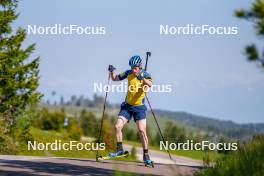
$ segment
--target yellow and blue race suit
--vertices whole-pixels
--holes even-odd
[[[127,78],[128,82],[128,89],[127,94],[125,100],[126,101],[121,104],[121,108],[118,116],[122,116],[128,119],[128,123],[133,115],[134,121],[140,120],[146,118],[146,111],[147,109],[144,103],[145,99],[145,92],[143,89],[143,80],[139,80],[136,75],[132,73],[132,70],[128,70],[118,75],[119,80],[123,80]],[[144,78],[147,79],[152,80],[151,75],[144,70],[141,70],[141,74],[142,73]]]

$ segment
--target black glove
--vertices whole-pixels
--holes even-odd
[[[108,71],[112,73],[116,68],[112,65],[109,65],[108,70]]]
[[[137,75],[137,79],[139,80],[143,80],[144,76],[144,72],[142,71],[140,71]]]

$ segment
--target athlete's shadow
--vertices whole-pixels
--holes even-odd
[[[61,158],[59,159],[72,160],[86,162],[90,161],[88,162],[100,163],[108,164],[112,165],[113,163],[118,164],[127,165],[140,166],[145,167],[144,163],[139,161],[127,161],[123,162],[125,161],[115,160],[109,160],[97,161],[94,159],[95,160],[91,159],[86,159],[70,158]],[[153,164],[156,166],[164,166],[169,164],[155,163]]]
[[[110,169],[98,168],[94,166],[82,166],[73,164],[65,163],[43,162],[44,161],[39,162],[39,160],[28,161],[14,160],[0,160],[1,164],[1,168],[8,168],[7,171],[0,171],[0,175],[8,175],[12,176],[23,175],[38,175],[38,173],[46,175],[50,174],[53,175],[59,174],[72,175],[94,175],[101,176],[110,175],[114,175],[115,171],[115,170]],[[96,162],[96,161],[89,160],[89,161]],[[77,159],[73,159],[71,160],[75,160]]]
[[[123,162],[125,161],[115,160],[109,160],[97,161],[94,159],[95,160],[91,159],[86,159],[70,158],[65,158],[65,159],[65,160],[74,160],[76,161],[89,162],[87,161],[97,163],[111,164],[111,166],[114,162],[116,164],[129,165],[144,166],[144,163],[137,161],[127,161]],[[59,159],[64,159],[63,157]]]

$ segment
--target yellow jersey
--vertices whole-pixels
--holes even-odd
[[[118,75],[119,80],[123,80],[127,78],[128,80],[128,89],[125,101],[128,104],[134,106],[139,106],[144,105],[145,97],[145,92],[143,89],[143,80],[139,80],[135,74],[133,74],[132,70],[128,70]],[[144,70],[142,70],[145,80],[146,79],[152,80],[151,75]]]

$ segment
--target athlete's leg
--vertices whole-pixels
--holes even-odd
[[[122,136],[122,130],[125,124],[128,123],[131,118],[131,114],[130,113],[127,109],[127,108],[126,104],[122,103],[121,106],[120,112],[119,112],[117,121],[115,125],[115,132],[117,143],[117,150],[116,148],[117,152],[115,152],[119,154],[123,153]]]
[[[124,152],[122,142],[122,130],[124,126],[128,121],[128,119],[127,119],[123,116],[119,115],[117,121],[115,125],[115,131],[117,143],[116,152],[111,152],[109,155],[109,156],[114,157],[120,155],[122,155]]]
[[[116,138],[117,142],[122,142],[122,130],[124,126],[127,122],[128,121],[125,117],[121,116],[119,116],[115,125],[115,130]]]
[[[139,134],[140,132],[140,137],[143,149],[143,161],[146,162],[150,161],[150,158],[148,152],[148,139],[146,131],[146,118],[138,120],[136,122],[138,128]]]
[[[147,150],[148,148],[148,138],[146,132],[146,117],[145,119],[141,119],[136,121],[137,127],[139,132],[142,145],[143,149],[143,150]]]

